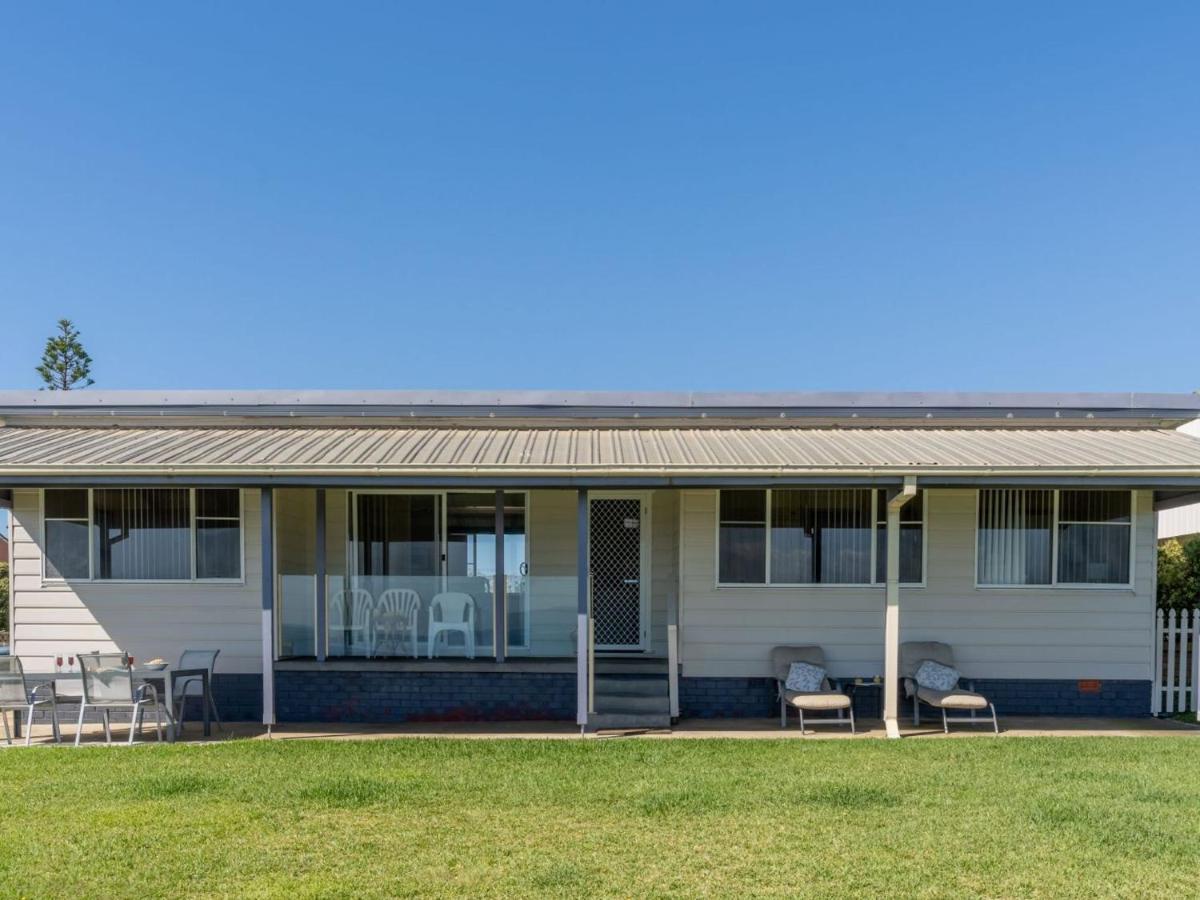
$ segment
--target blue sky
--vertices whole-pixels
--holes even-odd
[[[218,4],[5,4],[0,17],[0,387],[36,387],[33,369],[54,319],[69,315],[82,328],[99,388],[200,387],[754,389],[985,389],[1190,390],[1200,387],[1200,53],[1200,7],[1193,3],[819,4],[815,3]]]

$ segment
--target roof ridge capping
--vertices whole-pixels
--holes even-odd
[[[1189,420],[1200,417],[1200,393],[1077,392],[862,392],[840,391],[784,392],[645,392],[521,390],[517,391],[315,390],[82,390],[67,392],[0,391],[0,416],[14,418],[123,416],[346,417],[507,417],[523,415],[535,417],[689,418],[724,417],[938,418],[937,412],[949,418],[1100,418]]]

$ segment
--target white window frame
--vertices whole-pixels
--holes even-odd
[[[190,577],[181,579],[114,579],[97,577],[94,543],[91,535],[94,524],[94,488],[82,488],[64,486],[39,489],[39,498],[42,527],[42,582],[44,586],[59,586],[70,583],[89,583],[99,585],[116,584],[129,585],[180,584],[221,585],[244,585],[246,567],[245,500],[243,488],[206,487],[201,489],[231,489],[237,491],[239,508],[237,521],[239,529],[239,575],[231,578],[197,578],[196,573],[196,487],[189,488]],[[48,555],[45,545],[45,494],[47,490],[87,490],[87,510],[89,575],[85,578],[74,578],[66,579],[47,574]],[[233,521],[233,517],[201,517],[207,519]],[[144,486],[138,485],[133,487],[152,489],[160,486]],[[112,487],[120,490],[120,484]]]
[[[1024,591],[1053,589],[1072,590],[1135,591],[1136,579],[1136,549],[1138,492],[1134,490],[1080,487],[1056,488],[1039,488],[1052,491],[1051,550],[1051,579],[1049,583],[1026,584],[992,584],[979,582],[979,511],[982,490],[1004,490],[1010,488],[999,486],[994,488],[980,487],[975,490],[975,506],[974,517],[975,541],[973,565],[974,588],[984,590],[1009,590]],[[1110,525],[1114,527],[1128,527],[1129,581],[1122,583],[1084,583],[1059,581],[1059,524]],[[1059,522],[1060,494],[1064,491],[1104,491],[1129,493],[1130,501],[1130,523]]]
[[[880,486],[836,486],[841,489],[866,490],[871,492],[870,553],[870,581],[849,583],[811,582],[776,582],[771,580],[771,567],[772,529],[771,520],[774,488],[740,488],[734,487],[717,489],[714,537],[714,586],[718,589],[841,589],[875,589],[885,587],[885,582],[875,581],[877,563],[877,536],[880,496]],[[765,582],[724,582],[720,580],[720,547],[722,519],[721,512],[721,495],[724,490],[762,490],[766,492],[765,507]],[[900,586],[905,589],[926,587],[928,564],[928,550],[927,529],[928,512],[924,505],[928,498],[922,490],[923,505],[920,525],[922,532],[922,580],[918,582],[902,582]],[[819,491],[825,488],[790,487],[777,490],[806,490]]]

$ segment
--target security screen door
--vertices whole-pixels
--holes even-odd
[[[596,650],[633,651],[645,649],[648,629],[645,609],[649,586],[644,579],[646,550],[649,538],[646,505],[639,496],[607,496],[590,497],[590,563],[592,612]]]

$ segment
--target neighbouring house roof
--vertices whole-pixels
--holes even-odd
[[[1056,474],[1089,476],[1103,474],[1200,476],[1200,441],[1172,430],[1144,428],[995,427],[991,428],[877,427],[655,427],[527,427],[523,426],[461,427],[446,425],[346,427],[0,427],[0,484],[15,477],[55,475],[190,475],[465,476],[728,476],[947,475]]]

